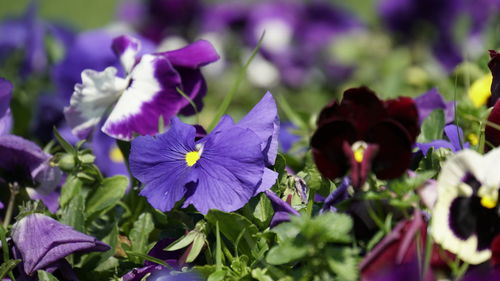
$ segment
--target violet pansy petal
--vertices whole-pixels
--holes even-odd
[[[439,109],[443,110],[445,115],[445,122],[448,123],[452,122],[454,118],[454,109],[453,102],[445,102],[443,98],[437,90],[438,89],[434,88],[414,99],[416,105],[418,110],[419,116],[419,122],[421,123],[430,115],[432,111]]]
[[[441,148],[445,148],[455,151],[455,147],[449,142],[444,140],[438,140],[434,141],[426,143],[416,143],[415,146],[419,148],[425,156],[427,153],[431,148],[437,149]]]
[[[256,190],[254,195],[258,195],[257,194],[268,190],[275,184],[279,174],[276,172],[270,169],[266,168],[264,168],[264,172],[262,176],[262,180],[260,184],[258,185],[257,190]]]
[[[10,109],[8,109],[3,117],[0,117],[0,136],[9,134],[9,133],[11,130],[13,122],[12,117],[12,115]]]
[[[39,191],[41,190],[30,188],[26,188],[27,193],[29,197],[33,200],[41,200],[42,202],[47,208],[51,213],[56,213],[59,207],[59,196],[60,196],[59,192],[55,191],[53,191],[47,194],[42,192]]]
[[[11,83],[11,82],[6,79],[0,77],[0,118],[4,116],[7,112],[9,108],[10,101],[12,96],[12,91],[13,87]]]
[[[119,98],[126,86],[126,80],[116,76],[117,70],[113,67],[107,67],[104,71],[100,72],[92,70],[86,70],[82,72],[82,84],[75,85],[75,90],[70,101],[70,106],[64,109],[64,113],[67,121],[72,130],[73,134],[82,139],[87,138],[93,130],[94,126],[98,124],[105,113]]]
[[[283,222],[286,222],[290,220],[290,215],[300,216],[300,213],[291,206],[286,202],[280,198],[273,192],[268,190],[269,191],[264,191],[266,195],[270,200],[274,210],[274,214],[271,220],[270,225],[271,228]]]
[[[465,148],[464,143],[464,141],[463,130],[459,127],[453,124],[451,124],[444,127],[444,132],[446,136],[450,141],[451,144],[453,145],[454,149],[451,149],[455,152]]]
[[[141,48],[141,42],[137,39],[133,37],[125,35],[123,35],[113,39],[111,46],[112,50],[119,59],[126,72],[129,73],[134,65],[136,61],[136,56]]]
[[[109,246],[93,237],[79,232],[70,227],[42,214],[31,214],[17,222],[13,227],[12,232],[12,239],[21,254],[26,274],[30,275],[37,270],[42,269],[59,260],[73,253],[83,251],[105,251],[110,249]]]
[[[199,40],[183,48],[176,50],[165,52],[159,54],[166,56],[172,64],[176,67],[182,67],[191,68],[195,69],[216,61],[220,58],[216,51],[210,42],[203,40]]]
[[[180,77],[167,59],[160,56],[144,55],[139,63],[135,66],[130,75],[129,85],[122,95],[108,118],[102,128],[102,131],[112,137],[123,140],[132,140],[134,132],[143,135],[152,135],[158,132],[158,121],[161,115],[166,120],[170,120],[179,110],[179,103],[184,101],[184,98],[177,92],[176,88],[180,87],[181,83]]]
[[[190,182],[195,181],[190,167],[186,166],[185,153],[196,150],[194,140],[196,131],[194,127],[183,123],[176,118],[172,118],[171,128],[163,134],[154,137],[150,136],[138,137],[132,141],[130,157],[130,169],[133,175],[145,185],[145,187],[140,194],[146,197],[152,206],[162,211],[169,211],[184,195],[186,191],[184,186]]]
[[[278,137],[280,125],[280,121],[278,115],[276,103],[271,93],[267,92],[259,102],[238,124],[238,126],[251,129],[254,133],[258,135],[261,140],[261,145],[262,151],[266,157],[266,165],[273,165],[277,156],[278,146]]]
[[[320,212],[322,213],[326,211],[334,211],[338,210],[334,207],[337,203],[339,203],[345,200],[349,197],[348,190],[349,185],[350,187],[350,178],[347,176],[342,179],[342,180],[341,184],[331,193],[328,196],[324,201],[324,204]]]
[[[198,142],[198,145],[203,145],[203,151],[199,160],[194,167],[198,178],[197,186],[189,188],[184,207],[192,203],[198,211],[205,214],[211,209],[216,209],[228,212],[234,211],[244,206],[253,195],[262,179],[264,171],[264,161],[260,147],[261,140],[257,135],[250,130],[236,126],[226,130],[213,133]],[[243,146],[241,140],[246,140]]]
[[[199,69],[192,69],[181,67],[177,67],[176,69],[182,78],[182,89],[189,97],[195,104],[197,108],[198,112],[202,110],[203,106],[202,98],[206,95],[207,90],[207,86],[204,77]],[[187,116],[195,114],[196,112],[187,99],[183,99],[185,100],[179,102],[179,106],[181,109],[180,113]]]
[[[158,270],[163,270],[164,266],[156,264],[152,264],[154,265],[147,265],[139,268],[135,268],[133,269],[123,276],[121,278],[122,281],[141,281],[146,275]]]

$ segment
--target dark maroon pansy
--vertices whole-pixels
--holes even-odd
[[[485,128],[485,139],[486,143],[484,148],[485,152],[487,152],[492,149],[492,148],[497,147],[500,145],[500,131],[499,129],[494,127],[487,124]],[[497,101],[494,106],[490,113],[490,114],[487,119],[490,124],[491,122],[491,125],[496,124],[498,127],[500,124],[500,101]]]
[[[488,107],[490,107],[494,105],[500,96],[500,53],[497,52],[493,50],[490,50],[490,58],[491,58],[488,64],[488,66],[492,74],[493,78],[493,80],[491,86],[491,95],[487,103]]]
[[[373,91],[365,87],[348,89],[345,93],[342,102],[333,101],[322,110],[317,123],[318,127],[311,140],[312,151],[316,164],[323,175],[331,180],[343,176],[350,170],[350,175],[353,186],[360,187],[365,181],[370,171],[374,172],[379,179],[391,179],[400,176],[409,166],[412,153],[412,146],[420,131],[418,123],[418,112],[415,104],[412,99],[405,97],[384,101],[380,100]]]

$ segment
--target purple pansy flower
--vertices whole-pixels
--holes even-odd
[[[108,245],[91,236],[79,232],[70,227],[42,214],[31,214],[17,222],[12,229],[12,238],[17,250],[20,252],[22,258],[24,271],[27,275],[31,275],[40,269],[46,268],[59,261],[69,255],[76,252],[105,251],[111,249]]]
[[[12,125],[12,116],[10,110],[10,102],[12,95],[12,90],[13,86],[9,81],[5,79],[0,77],[0,136],[4,135],[9,133]]]
[[[455,110],[453,101],[446,102],[435,87],[427,92],[415,98],[414,99],[416,105],[418,110],[419,118],[419,122],[422,123],[432,112],[432,111],[440,109],[444,111],[445,121],[446,124],[450,123],[454,120],[455,116]]]
[[[224,116],[215,129],[205,137],[195,141],[196,131],[195,127],[181,122],[178,118],[173,118],[171,127],[166,133],[156,136],[137,137],[132,143],[130,158],[130,168],[133,175],[146,185],[140,194],[146,197],[152,206],[162,211],[170,211],[178,200],[185,198],[183,208],[191,204],[200,212],[205,214],[211,209],[217,209],[228,212],[236,210],[244,206],[251,197],[270,188],[276,180],[277,173],[265,167],[274,163],[277,152],[277,135],[279,131],[279,120],[275,102],[271,94],[267,93],[257,105],[239,122],[235,124],[230,116]]]
[[[416,143],[416,147],[420,149],[424,155],[427,155],[428,150],[431,148],[437,149],[441,148],[445,148],[449,149],[454,153],[459,151],[463,149],[469,148],[470,144],[468,142],[464,142],[463,131],[461,128],[453,124],[451,124],[444,127],[444,133],[449,140],[450,141],[442,140],[436,140],[426,143]]]
[[[136,58],[140,48],[140,41],[127,35],[113,39],[112,48],[128,75],[124,78],[117,77],[117,68],[109,67],[101,72],[86,70],[82,72],[82,84],[76,85],[69,107],[65,108],[65,113],[68,123],[73,129],[73,133],[82,139],[89,136],[93,129],[101,120],[107,111],[112,108],[111,112],[104,123],[102,131],[115,138],[125,140],[131,140],[134,134],[150,135],[157,133],[158,119],[163,116],[164,120],[169,120],[178,113],[190,114],[194,112],[187,99],[178,93],[178,89],[183,91],[201,108],[201,98],[206,94],[206,85],[199,68],[218,59],[218,55],[209,42],[202,40],[191,44],[181,49],[160,53],[144,55]]]
[[[61,179],[62,173],[59,168],[50,166],[50,160],[52,156],[42,150],[34,143],[20,137],[12,135],[0,136],[0,154],[2,158],[0,162],[0,184],[17,184],[22,187],[26,187],[28,194],[32,199],[41,199],[51,212],[55,212],[58,207],[57,199],[59,195],[55,191]]]

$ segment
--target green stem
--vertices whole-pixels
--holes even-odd
[[[3,226],[6,230],[9,225],[13,214],[15,199],[20,189],[19,185],[16,183],[12,183],[14,184],[9,184],[10,196],[5,216],[5,219],[3,223]]]

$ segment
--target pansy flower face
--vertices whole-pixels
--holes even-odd
[[[146,186],[140,194],[146,197],[152,206],[162,211],[170,211],[177,202],[184,198],[184,208],[191,204],[200,212],[206,214],[211,208],[227,212],[234,211],[244,206],[251,197],[270,188],[276,180],[277,173],[265,167],[274,164],[277,153],[279,125],[276,105],[272,96],[269,92],[242,120],[235,124],[229,116],[224,116],[215,129],[209,134],[196,141],[196,127],[184,123],[174,117],[171,128],[163,135],[138,137],[132,142],[130,158],[130,168],[133,175]]]
[[[73,129],[73,133],[82,139],[88,137],[103,116],[110,112],[101,130],[112,137],[123,140],[131,140],[134,134],[145,135],[151,135],[157,132],[158,121],[161,116],[167,120],[179,113],[188,114],[194,113],[187,99],[177,91],[182,91],[201,108],[201,98],[206,94],[206,85],[199,68],[204,65],[215,61],[219,58],[209,41],[198,41],[181,49],[162,53],[144,55],[140,57],[135,57],[140,49],[140,42],[134,38],[126,36],[121,36],[113,40],[112,49],[117,54],[124,69],[127,74],[125,78],[117,77],[117,68],[109,67],[101,72],[86,70],[82,72],[82,84],[77,84],[70,102],[70,106],[64,109],[68,123]]]
[[[341,103],[333,102],[321,111],[318,121],[318,128],[312,138],[311,143],[315,163],[322,174],[329,179],[334,179],[345,175],[349,169],[353,186],[360,187],[365,181],[370,169],[381,179],[389,179],[398,177],[406,170],[410,163],[413,144],[420,130],[418,124],[418,115],[416,107],[412,99],[403,97],[394,100],[380,101],[374,93],[365,87],[347,90]]]
[[[437,182],[438,198],[433,210],[432,233],[436,242],[465,261],[472,264],[482,263],[491,257],[490,247],[494,239],[500,232],[500,207],[498,203],[500,186],[500,173],[498,173],[498,164],[500,160],[500,149],[496,149],[483,156],[471,150],[465,150],[451,157],[444,165]]]

